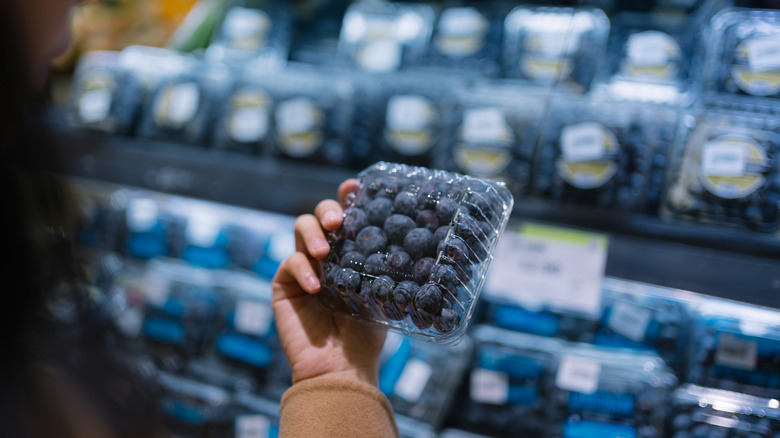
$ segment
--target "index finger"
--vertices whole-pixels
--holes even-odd
[[[348,194],[354,193],[358,191],[360,187],[357,180],[353,178],[354,179],[349,179],[341,183],[338,189],[338,195],[340,205],[345,205],[347,198]]]

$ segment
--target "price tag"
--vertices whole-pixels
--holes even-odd
[[[467,7],[453,7],[445,10],[441,15],[438,27],[440,32],[449,36],[460,35],[472,35],[485,32],[486,26],[486,21],[482,14],[478,12],[475,8]]]
[[[623,302],[617,302],[612,307],[608,323],[608,327],[616,333],[629,339],[639,342],[644,341],[647,327],[652,319],[652,312],[648,309],[636,306]]]
[[[593,122],[585,122],[564,127],[561,134],[561,145],[563,154],[566,161],[573,162],[589,161],[599,159],[604,156],[605,142],[605,135],[604,128],[601,124]]]
[[[221,226],[217,221],[206,217],[201,216],[197,218],[190,218],[185,234],[187,242],[192,245],[205,248],[213,247],[215,245],[220,232]]]
[[[378,72],[384,72],[396,70],[401,65],[402,49],[401,44],[396,40],[389,38],[366,42],[356,55],[356,63],[366,70]]]
[[[273,319],[273,313],[271,307],[263,303],[243,300],[238,302],[235,309],[234,323],[236,330],[242,333],[258,336],[264,336],[269,332]]]
[[[503,405],[507,403],[508,399],[509,383],[507,374],[495,371],[478,368],[471,371],[470,382],[470,396],[473,401],[480,403]]]
[[[506,132],[508,129],[503,111],[498,108],[480,108],[476,109],[470,109],[464,112],[462,138],[467,143],[477,144],[484,143],[491,144],[504,143],[506,136]]]
[[[705,144],[702,151],[701,170],[704,175],[729,177],[732,176],[740,176],[744,174],[746,161],[745,153],[745,149],[741,144],[732,142],[728,140],[714,140]]]
[[[106,119],[110,112],[112,100],[112,95],[110,90],[106,89],[98,89],[84,92],[79,99],[78,109],[81,120],[86,123],[95,123]]]
[[[271,426],[269,419],[260,415],[242,415],[235,418],[235,438],[269,438],[269,434]]]
[[[586,394],[591,394],[597,391],[601,368],[601,364],[595,361],[571,356],[565,356],[561,362],[556,377],[556,386],[561,389]]]
[[[242,108],[235,111],[232,115],[229,122],[228,132],[232,139],[241,143],[249,143],[256,142],[265,137],[268,130],[269,113],[267,109],[255,107],[256,108]]]
[[[570,311],[595,317],[601,314],[601,286],[604,274],[607,251],[607,237],[602,235],[531,224],[525,224],[518,233],[507,230],[499,241],[487,279],[484,293],[486,297],[516,303],[534,301],[558,310]]]
[[[156,203],[149,199],[132,199],[128,206],[126,219],[128,228],[131,232],[145,232],[150,230],[158,222],[158,209]]]
[[[198,86],[192,82],[188,82],[175,85],[169,90],[169,110],[168,115],[171,122],[176,125],[183,125],[193,119],[197,112],[200,98],[200,92]]]
[[[171,285],[169,280],[152,273],[147,273],[144,278],[144,290],[147,301],[153,305],[157,306],[161,306],[165,304],[171,291]]]
[[[750,371],[754,370],[757,362],[757,343],[754,341],[740,338],[730,334],[723,333],[718,336],[717,343],[717,348],[715,358],[715,363],[719,365]]]
[[[407,95],[393,97],[389,100],[387,110],[386,124],[391,129],[399,131],[412,132],[424,130],[430,122],[432,107],[428,100],[419,96]]]
[[[749,69],[755,72],[767,71],[780,69],[780,33],[779,35],[752,38],[746,42]]]
[[[627,55],[631,63],[638,66],[661,66],[666,65],[669,61],[669,54],[670,44],[674,43],[669,35],[665,33],[657,31],[646,31],[633,34],[628,38],[627,45]]]
[[[394,393],[405,400],[411,402],[417,401],[425,388],[432,373],[431,367],[421,360],[415,359],[410,359],[407,363],[394,388]]]
[[[276,113],[276,125],[277,129],[281,135],[291,135],[305,133],[310,131],[315,127],[316,119],[315,121],[316,108],[314,104],[310,99],[302,98],[293,98],[280,103],[277,108]]]

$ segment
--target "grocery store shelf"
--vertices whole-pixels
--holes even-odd
[[[607,275],[703,293],[771,307],[780,307],[780,235],[703,224],[667,222],[656,216],[608,212],[528,198],[516,200],[513,221],[530,220],[606,233],[610,234],[610,248],[607,265]],[[67,158],[67,172],[75,176],[291,215],[310,212],[320,200],[334,197],[339,183],[355,175],[356,171],[352,170],[250,156],[161,141],[64,131],[59,136],[61,148]]]

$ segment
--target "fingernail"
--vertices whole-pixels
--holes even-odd
[[[315,275],[311,274],[310,274],[305,278],[304,283],[304,287],[309,291],[315,291],[319,288],[320,284],[319,281]]]
[[[337,222],[339,219],[339,215],[333,211],[328,211],[323,217],[323,223],[327,224],[331,224]]]
[[[315,238],[311,243],[311,248],[312,252],[329,252],[330,248],[328,243],[325,239],[319,238]]]

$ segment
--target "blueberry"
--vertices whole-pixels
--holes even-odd
[[[465,191],[462,185],[458,183],[455,183],[448,185],[445,191],[446,195],[450,198],[456,201],[460,201],[463,197],[465,195]]]
[[[418,328],[422,330],[429,328],[433,323],[433,317],[423,312],[415,311],[410,312],[410,317],[413,324]]]
[[[421,185],[417,195],[417,203],[419,207],[428,208],[435,207],[436,203],[442,195],[443,188],[442,184],[436,181],[430,180]]]
[[[340,265],[343,268],[350,268],[356,271],[362,271],[365,260],[365,256],[359,252],[354,251],[347,253],[341,258]]]
[[[401,310],[406,309],[411,303],[419,287],[415,282],[406,280],[399,283],[392,292],[392,302]]]
[[[374,297],[378,302],[383,303],[387,301],[395,286],[395,283],[389,276],[383,275],[376,278],[372,284],[372,292]]]
[[[341,250],[339,251],[339,255],[342,256],[350,252],[357,251],[357,248],[354,240],[350,239],[344,239],[341,243]]]
[[[457,211],[459,204],[451,198],[445,197],[440,199],[436,206],[436,213],[439,220],[440,224],[448,224],[452,219]]]
[[[335,287],[337,291],[343,294],[354,294],[359,288],[361,281],[361,277],[359,273],[351,269],[347,268],[346,269],[338,270],[335,280]]]
[[[416,217],[418,210],[417,198],[416,194],[408,191],[399,193],[394,200],[394,212],[405,215],[411,217]]]
[[[339,266],[333,263],[327,263],[324,268],[325,276],[324,281],[326,286],[331,286],[331,287],[335,286],[337,277],[340,271]]]
[[[446,237],[449,232],[450,228],[450,227],[446,225],[438,227],[434,233],[434,239],[437,244],[437,245],[443,241]]]
[[[387,198],[378,198],[366,204],[366,213],[368,217],[368,220],[371,225],[382,226],[393,210],[393,201]]]
[[[412,259],[406,252],[401,251],[388,254],[386,258],[386,263],[390,271],[390,274],[394,279],[399,280],[403,279],[408,273],[412,265]]]
[[[432,280],[438,283],[446,286],[450,286],[455,285],[458,281],[458,275],[456,270],[452,266],[444,264],[439,264],[433,268],[432,275]]]
[[[379,253],[375,253],[369,256],[368,256],[364,264],[363,269],[366,274],[377,276],[386,275],[388,274],[389,270],[386,263],[386,255]]]
[[[390,242],[402,242],[407,233],[416,227],[414,220],[407,216],[400,214],[393,214],[386,219],[384,223],[384,230]]]
[[[478,242],[485,239],[478,222],[474,217],[467,215],[461,215],[456,218],[454,222],[454,233],[469,243]]]
[[[429,279],[435,264],[435,259],[428,257],[423,257],[416,261],[412,269],[412,276],[414,280],[419,284],[425,284]]]
[[[387,252],[389,253],[393,252],[404,251],[404,250],[403,246],[399,245],[391,244],[387,246]]]
[[[379,177],[368,183],[365,188],[365,192],[368,196],[372,198],[381,197],[385,197],[387,194],[387,190],[390,184],[387,178]]]
[[[440,285],[433,283],[427,283],[419,288],[414,298],[414,307],[418,310],[432,316],[437,315],[441,312],[444,293]]]
[[[444,308],[441,312],[440,316],[433,318],[433,325],[436,331],[443,333],[448,333],[452,331],[457,327],[461,320],[460,314],[454,309]]]
[[[423,210],[417,215],[416,220],[417,226],[422,228],[426,228],[433,233],[439,228],[439,220],[436,213],[432,210]]]
[[[444,242],[442,246],[442,251],[445,257],[457,264],[462,264],[468,262],[469,258],[468,256],[469,252],[468,246],[461,240],[456,238],[452,238]]]
[[[404,247],[407,253],[414,258],[418,259],[421,257],[432,255],[436,248],[436,244],[434,240],[431,231],[426,228],[416,228],[409,232],[404,239]]]
[[[384,250],[387,244],[387,238],[384,233],[379,227],[373,226],[367,226],[360,231],[357,236],[356,242],[357,250],[366,255],[378,252]]]
[[[350,208],[345,213],[342,226],[344,232],[344,236],[348,239],[354,239],[357,234],[369,224],[367,215],[361,208]]]
[[[494,195],[492,191],[488,191],[478,194],[474,193],[471,197],[472,209],[476,215],[474,216],[483,217],[486,219],[491,219],[494,214],[494,208],[499,206],[500,202],[496,196]]]

